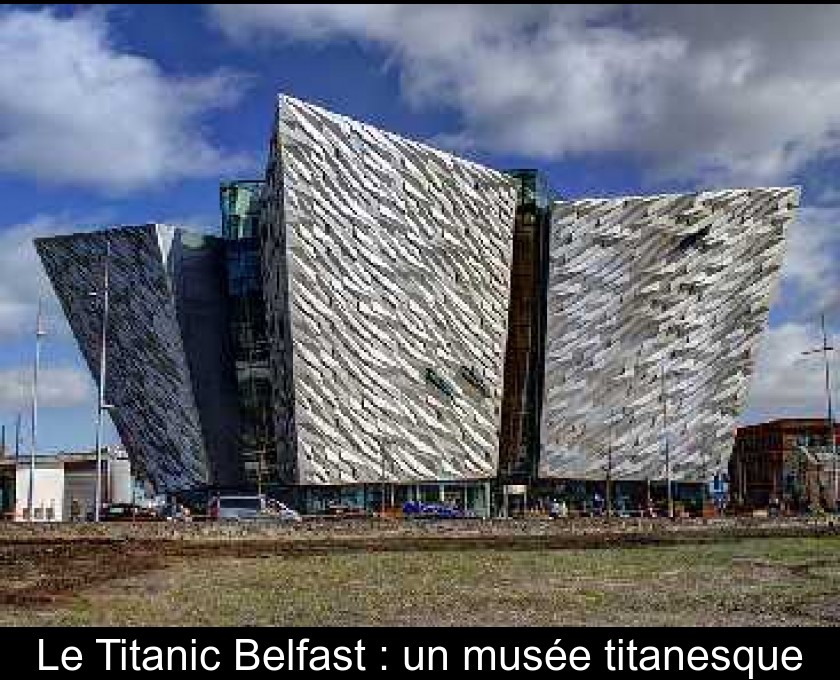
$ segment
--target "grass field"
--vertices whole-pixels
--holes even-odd
[[[5,625],[434,625],[840,625],[840,537],[751,539],[709,544],[570,550],[480,550],[432,552],[345,553],[305,556],[224,557],[171,557],[121,572],[134,575],[109,577],[65,589],[55,597],[32,603],[8,601],[0,607],[0,624]],[[97,559],[113,561],[113,556],[85,556],[89,568]]]

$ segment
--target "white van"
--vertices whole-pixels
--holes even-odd
[[[272,499],[268,499],[263,495],[220,495],[211,499],[208,510],[209,517],[214,520],[238,520],[265,519],[275,519],[283,521],[300,521],[301,517],[297,512],[287,506]]]

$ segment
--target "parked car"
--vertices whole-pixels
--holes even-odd
[[[236,521],[266,519],[275,519],[283,521],[300,521],[301,517],[297,512],[284,504],[272,499],[267,499],[262,495],[220,495],[211,499],[208,508],[210,518],[216,520],[231,520]]]
[[[454,506],[438,503],[429,503],[414,501],[409,501],[403,504],[403,514],[406,516],[425,517],[444,518],[462,518],[466,516],[463,510]]]
[[[189,508],[181,504],[166,504],[159,509],[158,513],[161,518],[167,521],[186,522],[192,521],[192,516]]]
[[[266,506],[264,496],[256,495],[251,496],[235,495],[223,495],[212,498],[208,507],[208,513],[211,518],[217,520],[231,520],[254,519],[263,514]]]
[[[158,521],[162,518],[152,509],[129,503],[115,503],[103,505],[100,511],[100,520],[109,522],[130,521]],[[92,510],[87,512],[87,521],[94,521],[94,512]]]
[[[335,517],[365,517],[371,515],[367,510],[363,508],[335,503],[328,503],[322,514]]]
[[[300,522],[302,519],[299,513],[293,509],[282,503],[273,499],[268,499],[266,502],[266,507],[264,513],[266,517],[278,519],[282,521],[289,521]]]

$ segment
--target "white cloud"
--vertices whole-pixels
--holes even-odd
[[[94,400],[91,377],[83,370],[69,367],[55,368],[46,367],[39,371],[38,392],[39,406],[59,408],[78,406]],[[18,367],[9,369],[0,370],[0,409],[6,409],[10,411],[24,411],[31,405],[33,376],[32,368]]]
[[[61,307],[34,247],[33,239],[44,236],[106,228],[113,222],[107,212],[98,212],[90,215],[97,224],[81,224],[77,218],[48,215],[39,215],[27,222],[0,228],[0,343],[32,334],[35,325],[38,299],[42,299],[45,327],[53,341],[67,341],[71,337],[70,330]],[[174,225],[199,233],[218,233],[218,216],[194,214],[158,219],[151,217],[143,222],[154,221],[164,224]]]
[[[71,230],[57,218],[49,216],[38,216],[28,222],[0,229],[0,341],[31,334],[34,330],[38,298],[42,296],[47,330],[52,334],[64,335],[69,331],[58,301],[47,278],[33,245],[33,238]]]
[[[242,90],[241,78],[224,72],[198,77],[177,77],[165,74],[153,60],[115,47],[103,11],[80,11],[70,18],[60,18],[51,10],[0,9],[0,172],[54,182],[120,191],[188,176],[205,176],[240,166],[243,159],[226,157],[204,134],[199,121],[211,109],[234,104]]]
[[[821,345],[819,326],[793,323],[787,323],[769,330],[764,337],[742,422],[746,424],[784,417],[820,417],[826,413],[826,400],[824,382],[824,361],[821,353],[806,355],[801,354]],[[836,400],[838,392],[837,357],[830,353],[830,366],[834,407],[839,406]]]
[[[742,422],[751,423],[782,417],[822,417],[826,412],[824,361],[820,353],[805,356],[801,353],[821,346],[820,314],[825,312],[830,346],[840,340],[840,274],[836,255],[840,250],[840,208],[806,207],[799,210],[799,217],[788,232],[785,259],[775,313],[784,315],[783,322],[768,329],[762,340],[751,388]],[[829,354],[833,399],[837,408],[840,383],[837,368],[840,355],[840,351]]]
[[[416,106],[452,106],[461,116],[462,128],[446,136],[447,142],[536,156],[558,157],[578,153],[622,151],[641,155],[656,174],[709,182],[775,182],[813,159],[837,154],[840,128],[840,41],[835,40],[840,8],[828,6],[511,6],[237,5],[212,8],[217,27],[244,46],[280,39],[324,42],[331,39],[352,39],[377,45],[399,66],[404,96]]]
[[[799,210],[797,221],[791,226],[787,236],[785,260],[782,272],[782,288],[779,302],[792,318],[799,320],[816,319],[822,311],[829,316],[829,323],[840,320],[833,318],[840,313],[840,269],[837,265],[837,255],[840,251],[840,207],[804,207]]]
[[[840,338],[840,270],[837,266],[836,253],[840,252],[840,208],[809,207],[800,209],[799,219],[792,225],[788,234],[785,260],[777,309],[785,311],[786,321],[768,330],[762,341],[746,409],[742,421],[748,423],[783,417],[822,417],[826,412],[824,361],[820,353],[805,356],[801,353],[821,346],[820,314],[825,312],[830,345],[835,345]],[[840,355],[840,351],[828,354],[835,410],[840,405],[838,401],[840,378],[837,368]]]

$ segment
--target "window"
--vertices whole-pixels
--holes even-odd
[[[677,250],[681,251],[685,251],[697,245],[701,244],[703,239],[710,233],[710,227],[707,226],[694,233],[687,235],[681,239],[677,246]]]

